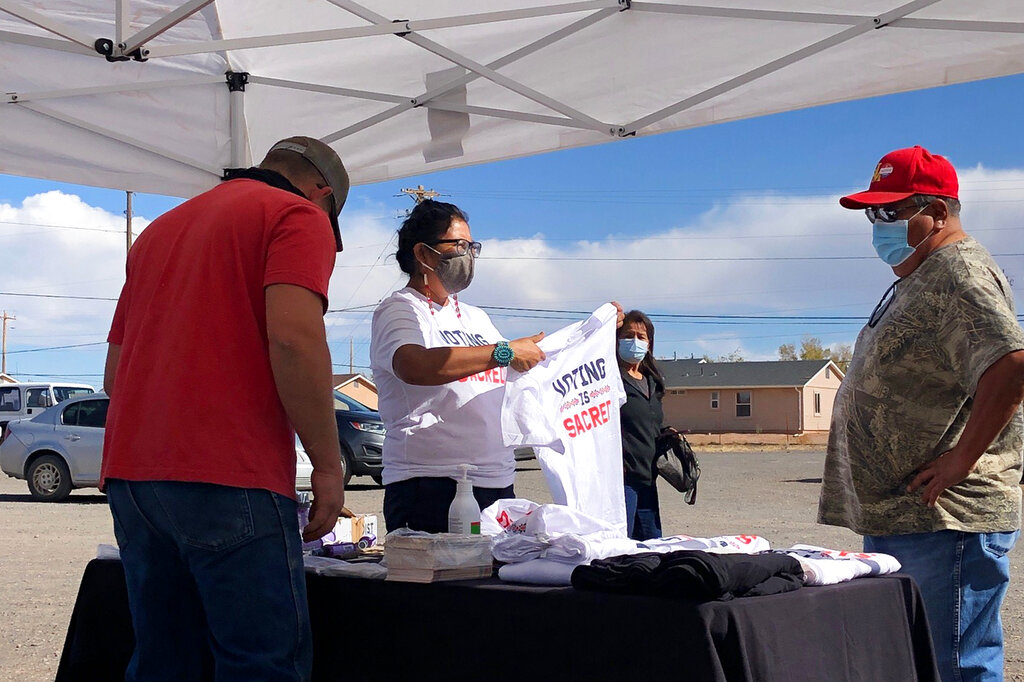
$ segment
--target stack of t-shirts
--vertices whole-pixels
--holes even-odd
[[[736,554],[715,554],[699,550],[682,550],[663,554],[647,553],[596,560],[590,564],[576,567],[571,576],[572,585],[578,589],[630,594],[639,594],[678,597],[704,601],[783,593],[798,589],[803,586],[803,573],[800,563],[794,558],[785,554],[767,553],[754,555]]]
[[[805,585],[826,585],[839,583],[862,577],[899,572],[901,565],[898,560],[890,555],[881,553],[852,552],[828,549],[810,545],[798,544],[788,549],[772,550],[776,553],[788,555],[796,559],[802,565]]]

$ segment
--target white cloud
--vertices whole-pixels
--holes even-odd
[[[894,276],[872,253],[869,225],[860,212],[840,210],[835,197],[755,194],[724,202],[684,223],[659,231],[639,225],[626,234],[600,235],[589,241],[558,240],[555,228],[513,240],[490,239],[480,228],[473,235],[485,243],[475,282],[462,298],[473,304],[584,311],[612,299],[647,312],[700,315],[745,314],[839,315],[866,316]],[[0,232],[3,236],[3,291],[116,297],[123,280],[124,218],[58,191],[28,197],[20,206],[0,204]],[[331,309],[374,303],[406,281],[393,260],[395,231],[400,223],[386,206],[349,207],[342,216],[345,246],[331,283]],[[657,320],[657,351],[661,356],[724,355],[737,350],[747,359],[771,359],[782,342],[798,343],[806,331],[820,337],[825,346],[853,342],[860,324],[830,325],[823,321],[788,325],[681,323]],[[1024,170],[994,171],[979,167],[961,171],[964,228],[995,253],[1022,253],[1020,209],[1024,198]],[[104,339],[113,303],[3,297],[0,306],[19,316],[9,342],[9,349],[78,343]],[[356,365],[367,365],[369,312],[327,316],[335,363],[347,365],[350,337],[354,343]],[[103,361],[101,351],[14,355],[8,361],[30,373],[41,367],[62,371],[99,372]],[[495,325],[510,338],[557,328],[568,321],[523,318],[494,312]],[[804,256],[866,256],[866,260],[798,261],[628,261],[635,258],[750,258]],[[1024,257],[998,257],[1020,296],[1024,277]],[[45,228],[38,225],[67,225],[113,231],[107,232]],[[148,221],[138,217],[134,230],[140,231]],[[582,257],[609,259],[600,261],[573,260]]]

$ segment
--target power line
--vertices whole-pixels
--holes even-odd
[[[115,298],[86,296],[68,295],[45,294],[35,293],[12,292],[0,292],[0,296],[24,297],[56,299],[84,300],[103,301],[112,301],[116,302],[119,299]]]
[[[41,352],[46,351],[72,349],[103,345],[107,345],[107,342],[103,341],[99,342],[96,342],[80,344],[34,348],[11,351],[7,354],[15,354]]]
[[[708,262],[793,261],[831,261],[876,260],[878,256],[803,256],[781,257],[635,257],[631,258],[611,257],[538,256],[500,256],[498,257],[481,257],[480,260],[552,261],[611,262]],[[990,255],[994,257],[1024,257],[1024,253],[999,253]]]

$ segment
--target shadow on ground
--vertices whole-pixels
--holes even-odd
[[[47,502],[34,499],[29,493],[23,494],[0,494],[0,502],[17,502],[26,503],[67,505],[100,504],[107,505],[107,497],[101,494],[83,495],[73,495],[65,500],[60,502]]]

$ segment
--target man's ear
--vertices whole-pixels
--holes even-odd
[[[929,206],[934,220],[939,225],[944,227],[948,220],[949,216],[949,208],[945,201],[941,198],[934,198]]]

